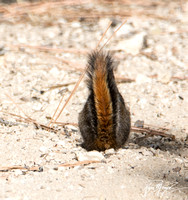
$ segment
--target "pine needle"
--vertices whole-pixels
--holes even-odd
[[[99,51],[100,51],[105,47],[103,46],[107,46],[106,45],[111,39],[121,28],[127,21],[127,19],[125,19],[121,25],[115,30],[111,36],[104,44],[100,49]]]
[[[53,118],[50,122],[49,125],[51,124],[52,127],[53,123],[55,123],[60,116],[63,111],[70,100],[71,98],[74,94],[83,78],[84,77],[87,70],[87,66],[77,82],[73,90],[67,100],[63,106],[61,110],[53,122],[52,123]],[[98,43],[95,49],[97,49],[98,46],[104,37],[110,26],[112,22],[110,22],[104,33]],[[57,112],[58,108],[57,108],[53,116],[55,116]],[[62,99],[61,99],[59,104],[58,107],[59,107],[62,101]]]

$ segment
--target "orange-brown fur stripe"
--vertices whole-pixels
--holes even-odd
[[[104,56],[100,55],[102,56],[97,57],[95,65],[96,65],[95,68],[93,81],[95,100],[95,104],[97,113],[98,125],[97,130],[98,128],[98,135],[101,136],[105,135],[108,136],[109,140],[112,136],[113,132],[113,123],[112,116],[113,114],[111,97],[109,91],[107,83],[107,70],[105,65],[106,65]]]

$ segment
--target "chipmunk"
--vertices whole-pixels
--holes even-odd
[[[80,113],[78,119],[78,123],[79,127],[83,140],[82,147],[89,151],[94,150],[103,151],[110,148],[118,149],[125,143],[128,138],[130,131],[131,121],[130,117],[130,113],[125,104],[122,96],[118,90],[115,80],[113,71],[114,65],[113,60],[111,54],[97,51],[93,51],[89,56],[87,70],[87,77],[88,75],[87,83],[89,91],[89,95],[83,109]]]

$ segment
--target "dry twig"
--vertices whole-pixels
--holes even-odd
[[[67,87],[67,86],[77,83],[75,82],[69,82],[71,83],[60,84],[52,86],[51,85],[47,91],[59,88],[63,87]]]
[[[174,140],[175,138],[175,136],[171,134],[167,134],[166,131],[168,131],[168,129],[163,127],[159,127],[155,126],[155,130],[151,125],[147,125],[147,127],[141,127],[141,128],[139,127],[131,126],[131,132],[144,133],[149,134],[147,135],[152,136],[156,135],[157,136],[168,137]],[[56,122],[54,123],[62,126],[68,125],[72,125],[78,127],[78,124],[76,123],[68,123]]]
[[[115,75],[116,82],[119,83],[128,83],[135,82],[135,79],[125,78],[127,77],[122,77]]]
[[[70,48],[64,49],[58,48],[54,48],[42,46],[34,46],[26,44],[19,44],[15,45],[9,44],[5,46],[8,46],[6,47],[13,48],[27,48],[39,51],[50,52],[61,53],[65,53],[80,54],[87,54],[88,51],[87,50],[79,49]]]
[[[24,122],[30,123],[34,124],[37,128],[41,128],[45,130],[55,132],[55,133],[58,131],[53,128],[40,123],[36,122],[37,121],[30,118],[26,118],[20,115],[18,115],[16,114],[3,111],[0,111],[4,113],[18,118]]]
[[[60,116],[63,111],[73,95],[74,95],[75,92],[83,78],[84,77],[87,70],[87,66],[84,71],[80,77],[73,90],[65,103],[59,113],[55,119],[52,118],[49,124],[49,125],[52,124],[57,121],[57,120]],[[106,35],[104,34],[102,35],[102,39],[100,39],[96,47],[96,50],[98,46],[104,37]],[[111,24],[111,22],[106,29],[104,33],[105,33],[106,33],[109,28]],[[57,108],[53,116],[57,115],[56,114],[58,109]],[[61,99],[60,104],[62,101]],[[60,105],[59,103],[58,108]]]
[[[0,167],[0,172],[5,172],[18,169],[26,171],[30,171],[41,172],[43,171],[43,168],[39,166],[34,166],[30,167],[24,166],[17,165],[19,166],[3,166],[5,167],[1,166]]]
[[[151,129],[150,127],[140,128],[132,126],[131,129],[132,132],[145,133],[151,136],[155,136],[153,135],[159,136],[168,137],[174,140],[175,138],[175,136],[171,134],[167,134],[163,131]]]
[[[94,163],[100,163],[100,161],[90,160],[86,160],[88,161],[79,161],[75,163],[69,163],[61,164],[57,167],[59,168],[60,167],[73,167],[82,165],[86,165]]]

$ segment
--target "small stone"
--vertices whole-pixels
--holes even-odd
[[[18,169],[17,170],[16,168],[15,173],[16,176],[23,175],[23,174],[22,170]]]
[[[138,74],[136,78],[136,83],[140,84],[145,83],[150,83],[152,81],[151,78],[150,78],[143,74]]]
[[[130,34],[134,29],[134,27],[130,24],[126,23],[116,34],[117,38],[123,37],[122,38],[127,36],[127,34]],[[122,22],[118,23],[121,24],[121,23]]]
[[[39,151],[43,153],[47,153],[48,152],[48,148],[44,146],[43,146],[39,148]]]
[[[112,167],[108,166],[107,171],[110,175],[111,174],[114,173],[114,169]]]
[[[81,25],[80,22],[72,22],[71,25],[73,28],[80,28]]]
[[[59,69],[55,67],[54,67],[48,72],[54,76],[57,76],[59,73]]]
[[[0,44],[0,56],[2,56],[6,53],[5,52],[4,46],[1,46]]]
[[[125,185],[121,185],[120,188],[124,190],[126,187]]]
[[[96,161],[102,161],[104,158],[104,156],[102,155],[103,154],[97,151],[91,151],[89,152],[82,153],[78,152],[77,155],[78,162],[79,161],[85,161],[89,160]]]
[[[57,144],[64,147],[65,145],[65,141],[60,140],[60,141],[57,142]]]
[[[74,127],[76,126],[71,125],[67,125],[67,127],[71,129],[73,131],[78,131],[78,128]]]
[[[158,26],[154,27],[151,29],[151,34],[154,35],[159,35],[163,33],[162,29]]]
[[[167,105],[169,103],[169,99],[167,98],[162,98],[161,101],[164,105]]]
[[[144,121],[142,120],[137,120],[134,124],[135,127],[139,128],[143,128],[144,126]]]
[[[185,161],[184,164],[184,166],[187,170],[188,168],[188,162]]]
[[[163,46],[165,45],[158,44],[157,46],[156,44],[155,51],[158,53],[164,54],[166,51],[165,47]]]
[[[146,35],[146,33],[144,32],[140,32],[142,33],[139,33],[135,35],[129,39],[122,41],[118,44],[116,49],[118,50],[122,50],[133,55],[135,55],[139,53],[140,51],[144,46]]]
[[[169,83],[171,79],[171,75],[166,73],[164,73],[166,74],[162,73],[158,75],[158,81],[160,81],[160,82],[165,84]]]
[[[130,149],[126,149],[122,148],[124,149],[120,148],[118,151],[118,154],[122,155],[126,154],[129,150]],[[133,143],[129,143],[129,148],[131,145],[135,147],[135,144]]]
[[[32,108],[34,111],[41,111],[43,106],[42,105],[41,103],[36,103],[38,104],[34,104]]]
[[[184,100],[184,98],[182,96],[178,95],[178,96],[180,100]]]
[[[181,168],[182,167],[177,167],[172,169],[174,173],[175,172],[180,172]]]
[[[145,156],[153,156],[154,154],[152,152],[145,149],[143,149],[142,154]]]
[[[112,148],[110,149],[105,150],[105,154],[114,154],[115,152],[116,151]]]

